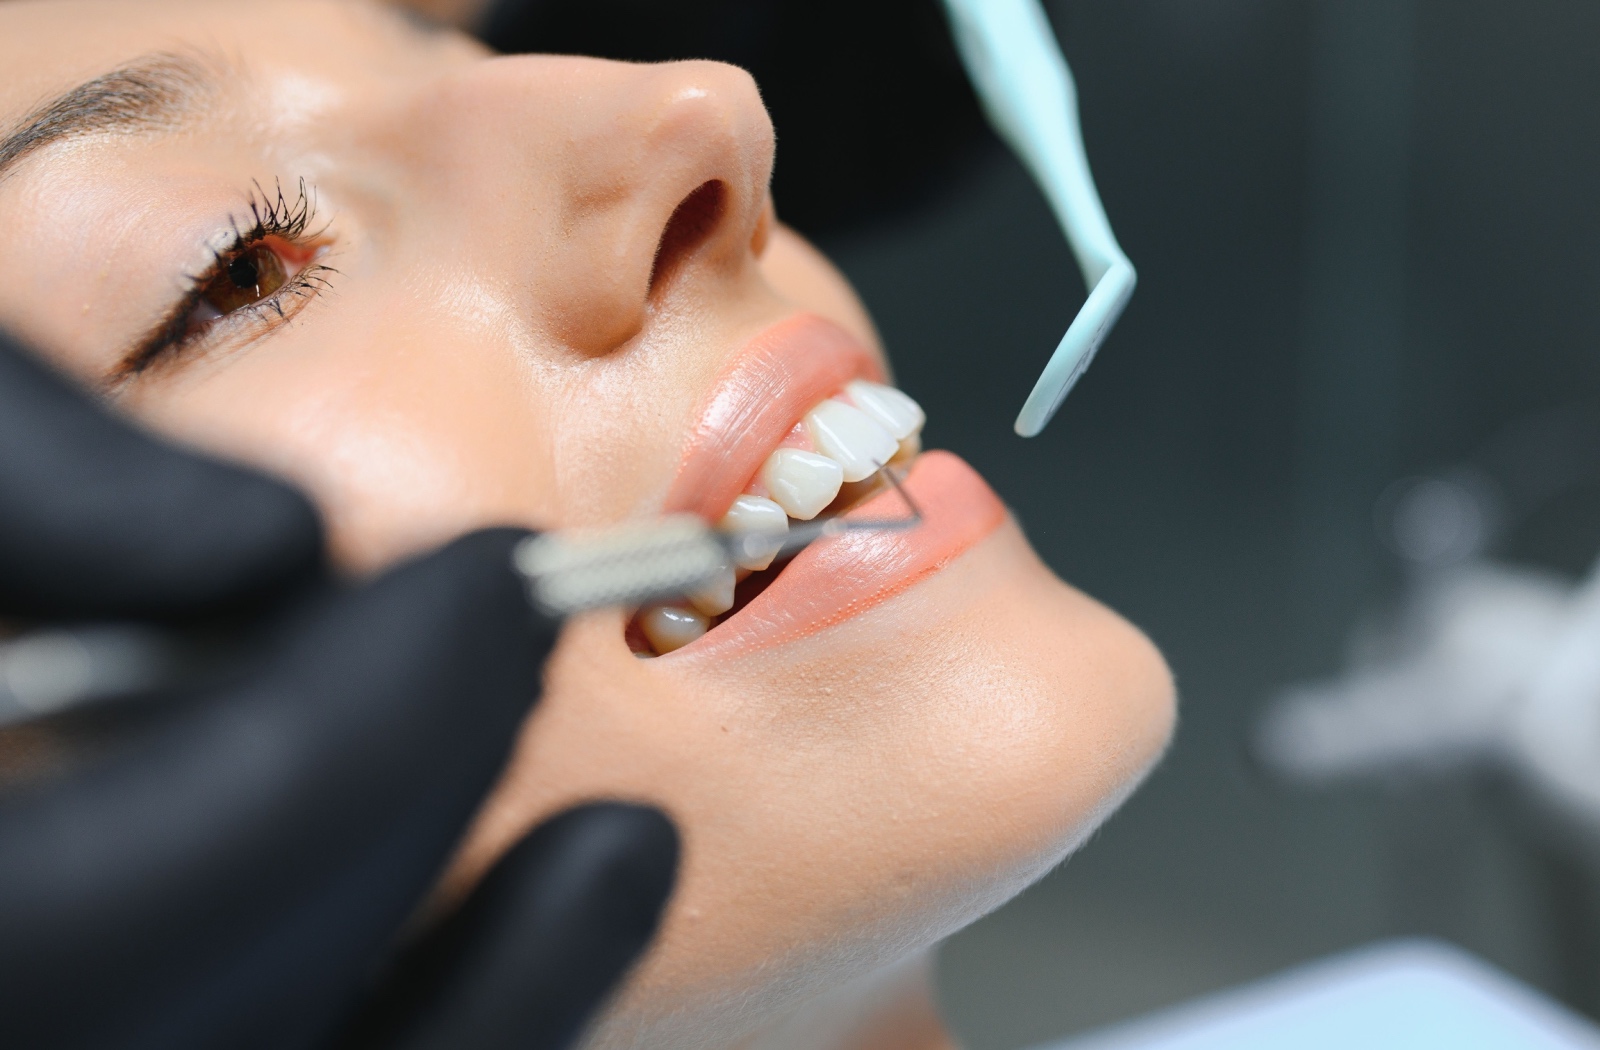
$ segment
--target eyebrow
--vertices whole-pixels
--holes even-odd
[[[102,133],[130,133],[174,129],[196,114],[196,103],[215,93],[219,86],[218,76],[208,65],[193,57],[168,53],[154,53],[81,84],[36,107],[0,140],[0,178],[25,157],[64,140]]]

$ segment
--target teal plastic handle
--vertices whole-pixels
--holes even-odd
[[[1116,241],[1091,175],[1079,125],[1075,83],[1039,0],[944,0],[960,55],[992,125],[1032,174],[1052,208],[1081,269],[1090,294],[1056,348],[1018,416],[1013,429],[1024,438],[1037,435],[1053,417],[1123,312],[1137,282],[1136,271]]]

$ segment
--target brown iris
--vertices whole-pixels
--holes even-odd
[[[248,247],[230,260],[206,286],[202,294],[202,299],[222,316],[254,304],[278,291],[289,279],[282,258],[265,242]]]

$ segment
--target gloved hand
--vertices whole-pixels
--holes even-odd
[[[515,1048],[563,1048],[652,934],[675,873],[678,841],[670,823],[654,810],[617,804],[589,804],[556,817],[516,845],[449,920],[402,945],[401,934],[506,760],[515,733],[535,697],[557,626],[533,614],[509,565],[517,530],[478,532],[357,588],[328,579],[318,518],[304,498],[277,482],[167,447],[111,417],[0,336],[0,618],[32,621],[135,620],[171,626],[233,624],[252,638],[253,655],[189,688],[99,703],[0,730],[0,1046]]]

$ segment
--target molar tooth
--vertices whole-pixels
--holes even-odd
[[[776,503],[791,517],[809,521],[834,500],[844,479],[840,464],[827,456],[792,448],[780,448],[770,455],[761,470],[761,478]]]
[[[861,380],[855,380],[846,385],[846,392],[857,407],[882,426],[897,440],[902,441],[920,431],[925,422],[925,414],[918,403],[897,388]]]
[[[843,471],[843,480],[850,482],[858,481],[870,476],[895,455],[898,449],[898,440],[863,411],[843,402],[830,399],[819,404],[808,413],[805,420],[807,429],[820,452],[839,463]]]
[[[738,496],[718,526],[724,531],[743,534],[756,532],[774,534],[773,554],[755,558],[736,556],[735,561],[738,568],[745,570],[760,570],[769,567],[788,529],[788,515],[783,507],[773,500],[748,494]]]
[[[729,611],[734,605],[734,594],[736,582],[734,570],[730,568],[700,589],[687,595],[690,603],[697,611],[708,617],[718,616]]]
[[[657,606],[645,611],[639,619],[641,629],[657,653],[663,655],[683,647],[706,633],[709,628],[709,620],[699,612],[670,606]]]

